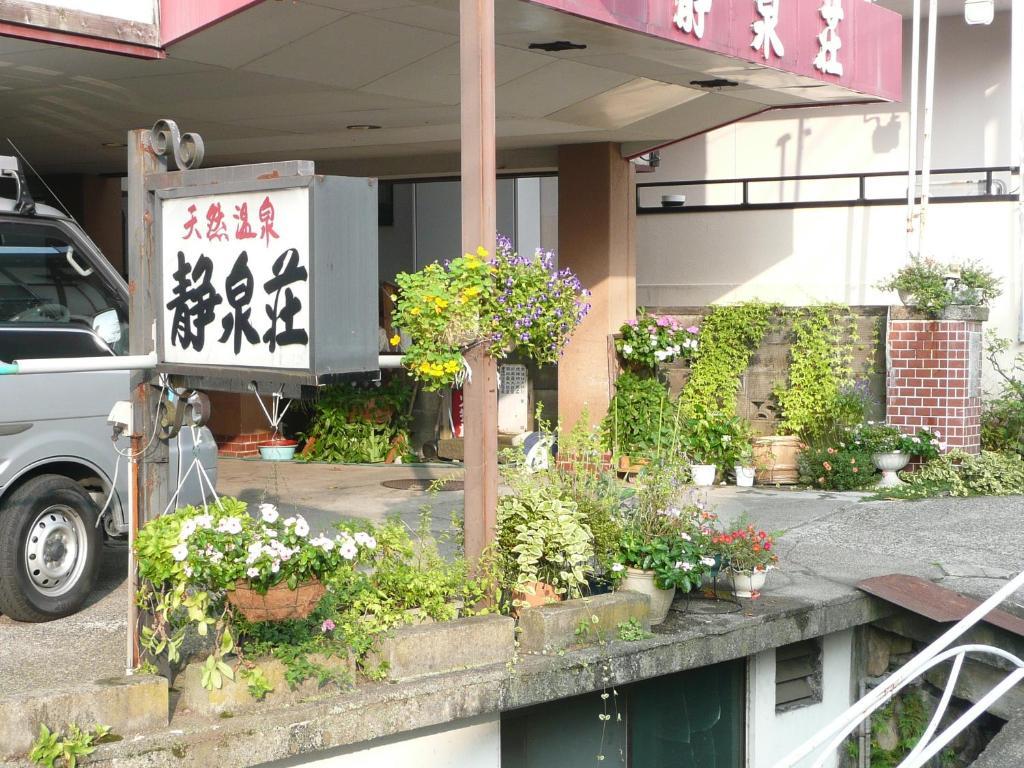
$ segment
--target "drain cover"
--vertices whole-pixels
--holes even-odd
[[[381,482],[381,486],[393,489],[412,491],[427,491],[435,481],[427,479],[400,479]],[[460,480],[449,480],[437,484],[437,490],[442,491],[458,491],[464,489],[464,482]]]

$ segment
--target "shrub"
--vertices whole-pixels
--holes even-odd
[[[865,488],[876,479],[871,453],[859,449],[826,447],[808,447],[799,455],[800,482],[820,489],[842,491]]]
[[[930,461],[913,473],[906,473],[903,477],[913,489],[926,490],[928,495],[949,495],[959,497],[986,495],[1009,495],[1024,494],[1024,462],[1018,454],[983,451],[977,455],[968,454],[955,450]]]
[[[654,457],[662,448],[668,449],[672,442],[676,405],[672,399],[666,386],[655,378],[639,376],[630,372],[624,372],[616,381],[616,391],[602,425],[602,434],[605,444],[611,451],[635,457]]]

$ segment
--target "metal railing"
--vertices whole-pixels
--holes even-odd
[[[1023,571],[924,649],[905,665],[814,735],[809,740],[776,763],[772,768],[794,768],[805,765],[805,760],[818,755],[809,768],[821,768],[855,729],[907,685],[933,667],[953,659],[952,669],[936,711],[916,746],[901,762],[899,768],[920,768],[936,755],[954,738],[986,711],[988,707],[1024,678],[1024,661],[1001,649],[988,645],[967,644],[954,647],[950,646],[1024,584]],[[1011,663],[1015,669],[940,733],[935,734],[951,698],[965,658],[969,652],[994,655]]]
[[[640,182],[635,185],[636,214],[691,213],[706,212],[890,205],[907,205],[907,171],[890,171],[843,174],[825,174],[702,180]],[[935,170],[931,171],[929,203],[1016,202],[1021,176],[1015,166],[993,166]],[[653,193],[656,189],[669,196],[687,192],[684,202],[663,202]]]

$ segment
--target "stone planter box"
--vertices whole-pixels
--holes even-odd
[[[111,726],[115,734],[126,738],[138,733],[166,728],[168,723],[169,705],[167,679],[158,676],[137,675],[103,680],[77,686],[64,692],[41,692],[39,696],[29,695],[12,696],[0,700],[0,759],[24,758],[39,733],[42,723],[53,729],[62,730],[74,722],[84,727],[97,723]]]
[[[952,320],[986,322],[989,317],[989,308],[984,306],[962,305],[950,305],[937,316],[933,317],[912,307],[895,305],[890,307],[889,314],[890,320]]]
[[[622,591],[571,600],[521,611],[519,622],[519,635],[520,649],[526,652],[539,652],[545,650],[557,650],[583,642],[596,642],[600,639],[611,640],[617,639],[617,624],[636,617],[646,631],[650,629],[650,605],[648,596],[635,592]],[[589,634],[584,638],[578,637],[575,632],[582,622],[586,622]],[[594,616],[598,616],[598,622],[593,621]]]
[[[175,679],[173,686],[181,692],[175,708],[176,713],[188,712],[199,715],[214,716],[224,713],[236,714],[263,706],[278,706],[296,703],[316,696],[339,691],[338,687],[332,684],[321,687],[315,679],[306,679],[292,691],[285,678],[286,666],[275,658],[262,658],[254,661],[263,673],[274,690],[261,700],[254,699],[248,691],[247,683],[236,670],[235,681],[224,680],[221,688],[209,692],[200,685],[202,660],[190,662]],[[346,673],[354,683],[356,674],[355,662],[352,658],[327,657],[317,654],[310,657],[311,661],[333,670]]]
[[[388,668],[387,675],[389,680],[396,681],[476,667],[507,663],[513,659],[515,648],[515,621],[508,616],[486,615],[438,623],[427,623],[399,628],[378,640],[377,647],[367,656],[366,665],[371,668],[385,662]]]

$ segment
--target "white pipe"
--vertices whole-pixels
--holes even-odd
[[[908,151],[907,208],[906,235],[906,249],[908,256],[914,253],[915,244],[914,240],[916,209],[917,168],[919,89],[920,35],[921,11],[921,0],[913,0],[913,17],[911,34],[912,40],[912,51],[910,81],[910,89]]]
[[[398,355],[380,354],[378,357],[378,367],[381,369],[394,369],[401,368],[403,355]]]
[[[46,358],[14,361],[18,374],[29,374],[123,370],[150,370],[157,366],[158,360],[155,351],[145,355],[66,358]]]
[[[929,196],[933,115],[937,20],[938,16],[937,0],[929,0],[928,39],[927,48],[924,122],[921,172],[922,178],[921,199],[918,235],[918,256],[929,256],[926,245],[926,225]]]
[[[836,733],[853,731],[856,725],[887,699],[919,675],[928,666],[929,662],[1017,590],[1024,586],[1024,572],[1021,572],[916,656],[903,667],[895,672],[882,684],[863,697],[846,711],[834,719],[803,744],[775,763],[773,768],[791,768],[831,739]]]
[[[1024,0],[1012,0],[1011,12],[1011,163],[1018,166],[1018,198],[1016,206],[1016,257],[1020,277],[1018,286],[1019,316],[1018,341],[1024,342],[1024,173],[1020,172],[1024,165]]]

